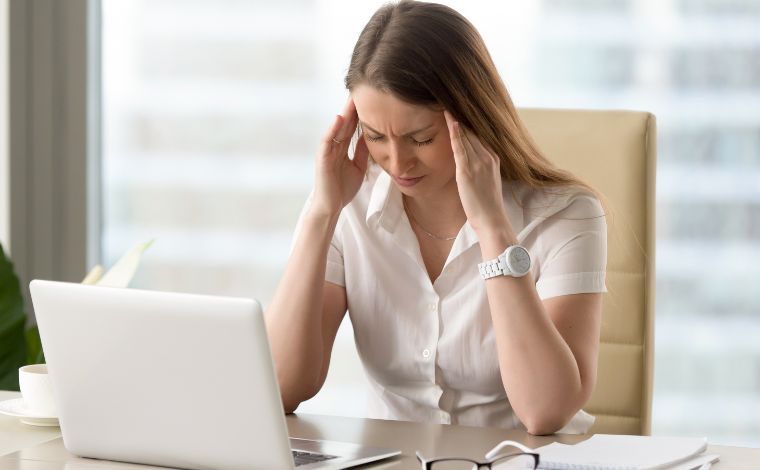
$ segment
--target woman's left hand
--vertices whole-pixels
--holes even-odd
[[[499,159],[495,154],[485,147],[474,133],[460,125],[448,111],[444,111],[450,137],[456,165],[456,178],[460,199],[469,223],[479,236],[494,231],[512,230],[505,212],[502,196],[502,188]]]

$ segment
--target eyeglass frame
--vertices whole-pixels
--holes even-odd
[[[447,457],[435,458],[428,460],[422,455],[420,451],[416,451],[416,456],[421,465],[422,470],[431,470],[432,465],[437,462],[448,461],[463,461],[470,462],[477,466],[478,470],[482,467],[486,467],[487,469],[491,470],[493,464],[504,458],[511,457],[516,457],[522,455],[527,455],[532,457],[534,461],[534,465],[533,469],[536,470],[540,463],[540,454],[536,453],[535,450],[515,441],[506,440],[498,444],[485,455],[486,460],[480,461],[464,457]],[[499,455],[500,450],[509,446],[515,447],[521,451],[519,453]]]

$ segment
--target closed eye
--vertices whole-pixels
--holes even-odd
[[[431,138],[424,141],[418,141],[414,139],[410,139],[414,145],[421,146],[430,145],[433,141],[434,140]],[[383,139],[385,137],[383,136],[378,136],[374,137],[367,134],[365,134],[365,136],[369,142],[377,142]]]
[[[413,139],[412,139],[414,144],[418,146],[422,146],[431,144],[433,140],[432,138],[431,138],[424,141],[417,141]]]

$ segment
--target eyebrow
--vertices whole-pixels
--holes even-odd
[[[430,124],[424,127],[407,133],[402,136],[403,137],[411,136],[417,133],[421,132],[430,128],[435,124]],[[362,127],[366,127],[369,130],[377,134],[382,135],[384,135],[382,133],[376,130],[362,121],[359,122],[362,124]]]

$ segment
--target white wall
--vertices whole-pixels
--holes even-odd
[[[9,131],[8,108],[8,38],[9,34],[8,27],[8,0],[0,0],[0,241],[5,251],[9,252],[10,224],[9,187],[9,148],[8,135]]]

